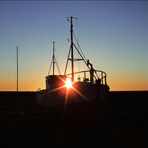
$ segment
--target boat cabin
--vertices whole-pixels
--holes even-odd
[[[58,87],[62,86],[66,83],[63,82],[66,80],[66,76],[64,75],[48,75],[46,78],[45,76],[46,80],[46,90],[49,90],[54,89]]]

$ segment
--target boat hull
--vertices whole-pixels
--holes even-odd
[[[48,90],[39,91],[37,97],[37,104],[47,106],[55,106],[74,103],[86,102],[90,103],[93,101],[101,101],[103,102],[107,100],[107,96],[109,91],[109,89],[107,85],[101,85],[98,87],[97,85],[88,83],[89,84],[83,83],[76,83],[73,88],[70,88],[68,89],[64,87],[60,89],[51,90],[50,92],[50,90],[46,91]]]

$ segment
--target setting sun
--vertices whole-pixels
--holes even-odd
[[[65,86],[68,88],[71,88],[72,86],[71,78],[66,78]]]

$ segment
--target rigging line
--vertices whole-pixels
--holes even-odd
[[[50,65],[49,72],[48,70],[48,74],[49,76],[52,66],[53,59],[52,58]]]
[[[87,60],[81,49],[79,44],[76,38],[75,33],[72,34],[74,34],[74,38],[76,41],[79,48],[79,51],[78,49],[74,43],[73,44],[77,51],[80,55],[87,66]],[[98,77],[97,73],[95,71],[96,77],[94,74],[95,79],[99,78]],[[90,67],[88,65],[87,67],[90,69]]]
[[[66,64],[65,69],[64,76],[66,74],[68,63],[70,53],[71,49],[71,48],[70,46],[69,51]]]
[[[60,69],[59,68],[58,64],[57,60],[58,62],[57,58],[56,49],[55,52],[55,61],[59,74],[61,75]]]
[[[75,39],[79,49],[80,50],[83,57],[87,62],[87,60],[80,47],[79,43],[76,38],[75,33],[73,33],[74,35],[74,39]]]
[[[78,71],[80,71],[80,61],[78,60]],[[78,75],[78,78],[80,78],[80,72]],[[78,53],[78,58],[79,60],[80,55]]]
[[[82,55],[74,43],[73,44],[74,46],[77,51],[78,52],[85,63],[87,66],[89,70],[90,68],[87,64],[87,62],[83,59]],[[95,79],[97,79],[97,78],[94,74]]]
[[[56,63],[59,74],[61,75],[59,67],[55,56],[55,63]]]
[[[78,19],[76,19],[76,24],[77,28],[76,31],[77,37],[79,36],[78,33]],[[79,65],[77,65],[78,69],[79,72],[80,68],[80,62],[79,59],[77,64]],[[77,58],[80,59],[79,57],[80,57],[78,52],[77,54]],[[80,78],[80,73],[78,73],[78,78]],[[75,32],[74,34],[74,39],[75,37]],[[79,41],[79,38],[77,38],[78,41]],[[76,40],[76,39],[75,39],[75,40]]]
[[[82,55],[85,60],[86,61],[87,61],[87,60],[81,49],[78,41],[74,32],[73,31],[74,36],[74,40],[75,39],[79,49],[80,50]],[[96,71],[95,72],[96,75],[95,78],[99,78],[99,77]],[[74,45],[77,51],[78,51],[78,50],[75,45]],[[85,63],[86,63],[87,62],[85,62]]]
[[[78,28],[78,19],[76,19],[77,28],[76,31],[77,36],[77,40],[79,43],[79,39]]]
[[[78,49],[74,43],[73,44],[74,46],[77,51],[86,65],[87,65],[87,62],[86,61]],[[89,66],[88,68],[90,69]]]

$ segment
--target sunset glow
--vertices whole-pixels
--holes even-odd
[[[65,85],[68,89],[72,87],[72,83],[71,78],[66,78],[66,80]]]

